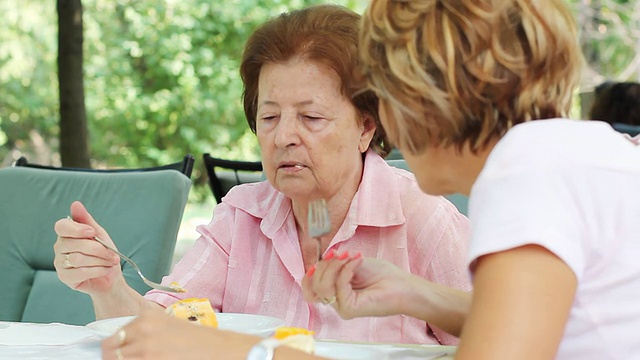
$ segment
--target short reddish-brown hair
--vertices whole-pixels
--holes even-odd
[[[254,133],[256,129],[256,121],[259,77],[263,65],[271,63],[284,63],[297,57],[327,66],[335,71],[340,78],[342,94],[348,98],[360,114],[368,114],[374,119],[377,129],[369,147],[385,157],[391,149],[379,120],[378,109],[378,99],[373,91],[367,90],[366,81],[360,71],[358,60],[358,40],[360,15],[344,7],[336,5],[319,5],[282,14],[261,25],[249,38],[244,49],[240,70],[244,88],[243,98],[244,110],[249,126]]]

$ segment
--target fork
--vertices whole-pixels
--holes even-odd
[[[321,242],[322,236],[328,234],[331,230],[331,223],[325,199],[310,201],[308,208],[308,232],[310,237],[316,239],[317,243],[317,256],[319,262],[322,256],[322,246]]]
[[[140,269],[136,263],[128,257],[123,254],[96,236],[92,238],[106,248],[114,252],[121,258],[131,265],[135,269],[142,280],[146,284],[152,288],[163,291],[172,292],[176,292],[180,293],[187,291],[177,283],[173,283],[167,286],[159,283],[154,282],[146,278],[142,273]],[[73,221],[73,220],[69,215],[67,218]]]

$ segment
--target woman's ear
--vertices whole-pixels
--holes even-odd
[[[362,153],[366,152],[372,140],[374,135],[377,128],[375,122],[373,118],[370,114],[364,114],[361,126],[362,133],[360,139],[358,146],[359,151]]]

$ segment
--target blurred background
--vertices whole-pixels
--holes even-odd
[[[0,154],[0,166],[8,166],[23,154],[32,163],[86,167],[146,167],[180,161],[186,152],[196,156],[193,198],[199,201],[213,201],[202,165],[202,154],[209,151],[213,156],[241,160],[259,160],[259,153],[254,135],[247,127],[241,104],[241,85],[238,68],[244,42],[256,26],[278,13],[322,2],[305,0],[235,0],[231,1],[189,0],[75,0],[28,0],[20,1],[0,0]],[[72,134],[83,129],[78,111],[72,113],[72,119],[61,117],[61,88],[70,75],[68,67],[81,67],[89,164],[83,163],[80,154],[85,149],[77,146],[69,153],[60,147],[61,121],[74,124],[66,138],[75,143],[82,142],[82,137]],[[81,4],[82,27],[80,27],[81,61],[74,62],[79,35],[62,29],[75,21],[78,11],[69,5]],[[77,99],[82,93],[82,86],[71,84],[66,93],[66,106],[81,107]],[[61,48],[68,41],[60,69],[66,77],[58,79],[59,39],[59,25]],[[356,1],[338,1],[338,3],[362,12]]]
[[[31,0],[0,0],[0,166],[9,166],[21,155],[33,163],[97,168],[144,167],[179,161],[186,152],[197,157],[193,175],[194,185],[184,221],[207,222],[215,202],[207,184],[201,155],[207,151],[214,156],[237,160],[259,160],[260,156],[254,134],[247,127],[242,110],[238,65],[244,42],[255,27],[270,17],[285,11],[323,2],[310,0]],[[589,67],[579,91],[586,94],[604,80],[625,81],[640,81],[640,2],[633,0],[567,0],[573,9],[580,33],[580,39]],[[334,1],[362,14],[367,0]],[[573,116],[580,116],[589,97],[577,95]],[[192,232],[193,226],[189,224],[182,228]]]

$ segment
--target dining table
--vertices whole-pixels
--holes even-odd
[[[0,321],[0,359],[33,359],[44,360],[53,359],[76,360],[98,360],[102,358],[100,344],[106,336],[87,326],[72,325],[60,323],[39,323]],[[332,340],[316,340],[316,349],[325,349],[322,355],[331,359],[346,360],[390,360],[403,359],[408,360],[419,359],[423,360],[427,359],[452,360],[456,347],[452,346],[406,344],[374,343]]]

